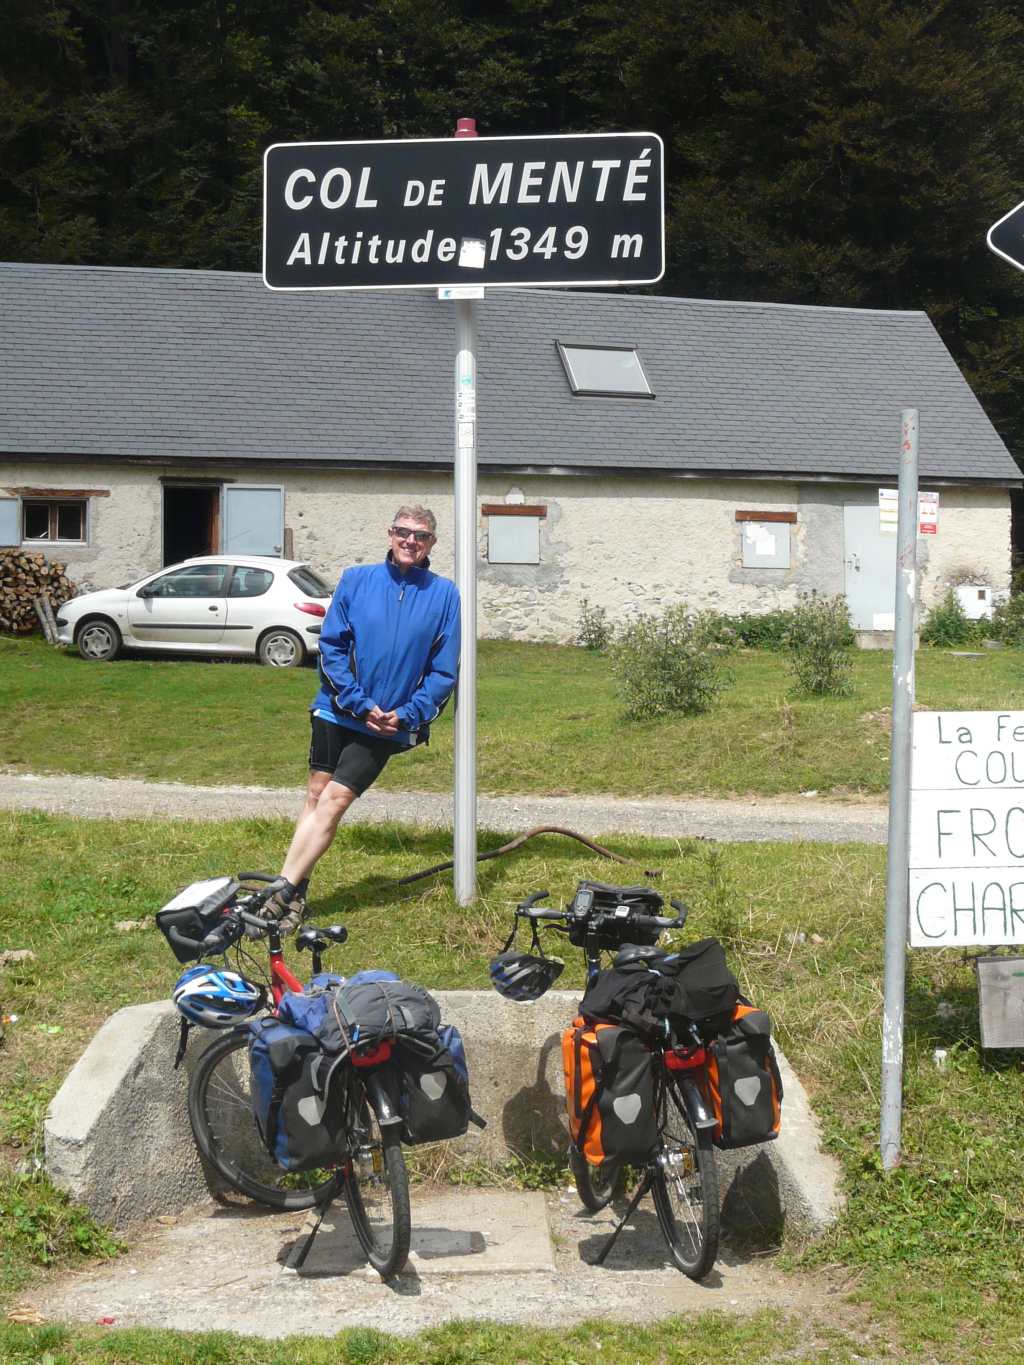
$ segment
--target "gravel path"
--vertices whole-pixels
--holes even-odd
[[[600,796],[479,796],[479,828],[518,834],[541,825],[557,825],[594,837],[613,832],[680,838],[693,836],[735,841],[887,842],[887,807],[883,801],[826,801],[812,795],[802,797],[718,800],[691,798],[630,799]],[[0,808],[40,810],[89,818],[136,817],[216,821],[251,816],[295,818],[303,799],[300,789],[241,786],[216,787],[68,775],[35,775],[0,770]],[[451,827],[453,798],[438,793],[369,791],[354,808],[349,821]]]

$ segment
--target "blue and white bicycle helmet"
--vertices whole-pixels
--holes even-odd
[[[494,958],[488,966],[493,987],[505,998],[522,1003],[537,1000],[547,991],[562,972],[565,964],[559,960],[516,951],[506,951]]]
[[[195,965],[185,970],[179,978],[172,993],[173,1003],[187,1021],[208,1028],[228,1028],[258,1013],[266,1004],[266,992],[263,986],[252,983],[233,971],[202,965]]]

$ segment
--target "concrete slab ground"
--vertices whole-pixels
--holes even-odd
[[[740,1314],[770,1307],[797,1314],[820,1312],[828,1300],[829,1288],[808,1276],[783,1276],[763,1248],[740,1253],[727,1244],[707,1281],[696,1285],[670,1266],[651,1202],[646,1199],[603,1268],[586,1264],[616,1221],[615,1211],[586,1215],[572,1190],[548,1194],[444,1190],[413,1186],[414,1258],[403,1275],[387,1285],[357,1260],[344,1206],[331,1211],[331,1231],[321,1235],[301,1274],[287,1267],[301,1241],[306,1215],[276,1214],[210,1205],[146,1226],[126,1256],[99,1268],[52,1276],[24,1300],[50,1321],[91,1323],[112,1317],[115,1326],[230,1331],[267,1338],[295,1335],[332,1335],[345,1328],[365,1326],[398,1335],[410,1335],[457,1318],[554,1327],[588,1319],[649,1322],[669,1316],[713,1309]],[[478,1273],[489,1257],[489,1274]]]

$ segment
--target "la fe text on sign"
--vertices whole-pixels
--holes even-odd
[[[267,149],[264,160],[264,281],[276,290],[426,288],[464,284],[494,286],[652,284],[664,275],[664,186],[662,141],[652,133],[278,144]]]
[[[911,946],[1024,945],[1024,712],[924,712],[914,713],[910,819],[909,926]]]

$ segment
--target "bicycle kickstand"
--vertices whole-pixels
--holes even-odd
[[[641,1200],[651,1187],[651,1171],[647,1170],[624,1214],[597,1254],[589,1263],[596,1266],[603,1264],[619,1236],[623,1228],[631,1217]]]
[[[334,1201],[334,1195],[324,1203],[316,1205],[317,1215],[316,1220],[304,1243],[303,1247],[292,1263],[291,1268],[297,1271],[301,1270],[307,1258],[322,1224],[325,1216]]]

